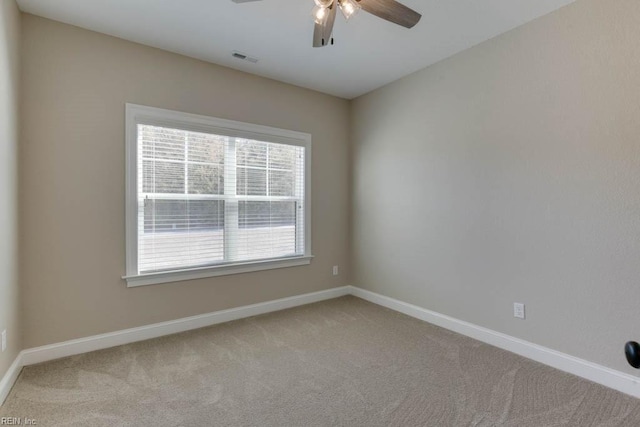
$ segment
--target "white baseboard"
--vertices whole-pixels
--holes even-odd
[[[448,316],[366,290],[352,286],[349,291],[354,296],[458,333],[536,361],[552,367],[575,375],[640,399],[640,378],[594,363],[548,348]]]
[[[507,335],[388,297],[353,286],[347,286],[338,288],[260,303],[211,313],[114,332],[23,350],[0,381],[0,405],[4,402],[23,367],[60,358],[168,335],[303,305],[344,296],[349,294],[427,322],[478,340],[586,379],[635,397],[640,398],[640,378],[591,362]]]
[[[0,405],[2,405],[6,399],[10,391],[18,377],[20,373],[23,366],[21,358],[21,354],[18,354],[14,361],[10,366],[8,370],[4,376],[0,380]]]
[[[77,339],[59,343],[28,349],[22,352],[22,361],[25,366],[97,350],[164,336],[258,315],[348,295],[350,290],[348,286],[321,291],[254,304],[165,322]]]
[[[349,295],[350,291],[349,285],[322,291],[248,305],[169,321],[98,335],[22,350],[0,382],[0,405],[3,404],[20,373],[22,367],[74,355],[116,346],[178,333],[262,314]]]
[[[145,326],[92,336],[44,346],[23,350],[0,381],[0,406],[4,403],[23,366],[39,363],[116,346],[159,337],[258,315],[344,296],[350,294],[350,288],[345,286],[326,290],[219,311]]]

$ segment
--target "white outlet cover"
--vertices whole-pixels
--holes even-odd
[[[2,352],[6,351],[7,345],[7,334],[6,330],[3,330],[1,336],[1,350]]]
[[[336,276],[339,274],[339,267],[337,266],[333,266],[333,275]]]
[[[514,303],[514,317],[522,319],[525,319],[525,305],[522,303]]]

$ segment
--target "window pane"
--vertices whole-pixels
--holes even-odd
[[[267,164],[267,143],[263,142],[240,139],[236,139],[236,146],[237,166],[253,166],[262,168],[266,168]]]
[[[300,148],[298,147],[279,144],[269,144],[269,168],[291,170],[293,170],[295,166],[296,156]]]
[[[211,230],[223,228],[224,222],[223,201],[198,201],[147,199],[144,202],[144,232],[149,233],[165,231],[206,230]]]
[[[184,154],[186,131],[145,125],[139,125],[138,130],[138,138],[142,148],[142,154],[144,158],[153,159],[161,159],[184,160]]]
[[[240,201],[238,207],[239,227],[237,248],[239,257],[246,260],[253,259],[278,257],[296,254],[296,201],[277,202],[261,201]]]
[[[224,193],[224,166],[214,166],[202,164],[189,164],[188,166],[189,194],[203,194],[220,195]]]
[[[253,201],[239,201],[239,224],[240,228],[256,228],[268,226],[295,226],[296,218],[295,210],[297,202],[293,201],[271,202]]]
[[[201,133],[189,132],[187,145],[188,159],[191,162],[196,162],[223,165],[224,163],[224,145],[228,137]]]
[[[198,266],[224,261],[224,201],[153,200],[149,198],[143,202],[144,227],[139,234],[139,269],[143,272]]]
[[[237,167],[237,195],[251,195],[266,196],[266,180],[267,172],[263,169],[250,169],[241,167]]]
[[[294,176],[293,172],[272,171],[273,170],[269,172],[269,190],[270,196],[294,196],[295,189],[294,184]]]
[[[179,163],[163,161],[144,160],[142,174],[143,192],[148,193],[184,193],[184,187],[185,183],[184,170],[185,166],[184,163]]]

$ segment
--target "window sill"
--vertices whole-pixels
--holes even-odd
[[[134,287],[166,283],[192,280],[219,276],[236,274],[291,267],[306,265],[310,265],[313,256],[300,256],[296,257],[283,258],[250,262],[246,262],[209,267],[160,272],[122,277],[127,283],[127,287]]]

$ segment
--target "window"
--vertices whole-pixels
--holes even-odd
[[[309,189],[311,138],[308,134],[135,105],[127,104],[127,276],[128,287],[306,264],[310,263],[310,230]]]

